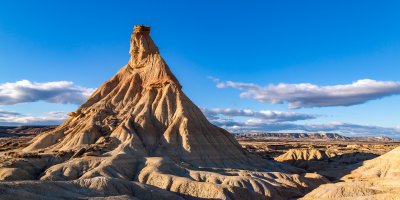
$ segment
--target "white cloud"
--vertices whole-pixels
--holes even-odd
[[[228,116],[233,117],[250,117],[260,119],[264,120],[262,121],[273,122],[296,121],[301,120],[314,119],[318,116],[313,115],[296,113],[294,112],[287,112],[277,111],[265,110],[255,111],[248,109],[233,109],[229,108],[223,109],[219,108],[209,109],[203,108],[202,111],[209,119],[219,119],[218,115]]]
[[[225,82],[218,82],[216,85],[217,88],[225,88],[229,87],[241,90],[240,97],[244,98],[255,99],[261,102],[276,104],[288,103],[288,107],[294,109],[305,107],[317,107],[340,106],[347,106],[365,103],[365,102],[393,95],[400,94],[400,82],[388,81],[378,81],[367,79],[363,79],[346,85],[339,85],[321,86],[308,83],[292,84],[281,83],[276,85],[261,86],[251,83],[242,83],[229,81]]]
[[[216,82],[220,82],[220,79],[213,76],[208,76],[207,78],[211,80],[213,80],[211,81],[218,83]]]
[[[91,95],[94,90],[93,88],[87,88],[75,85],[73,82],[65,81],[49,82],[41,83],[33,82],[26,80],[22,80],[14,83],[9,83],[9,82],[0,84],[0,105],[11,105],[20,103],[42,101],[53,103],[68,104],[68,103],[75,104],[80,104],[85,101],[87,97]]]
[[[29,125],[57,125],[61,123],[68,118],[67,113],[65,112],[48,112],[38,116],[35,116],[27,114],[23,114],[15,112],[4,111],[0,111],[0,125],[4,126]]]

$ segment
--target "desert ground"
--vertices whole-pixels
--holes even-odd
[[[323,183],[336,184],[343,184],[343,177],[350,174],[362,165],[364,161],[371,160],[387,153],[399,146],[400,146],[400,141],[377,141],[355,140],[327,139],[306,139],[302,138],[298,139],[274,137],[256,137],[252,138],[246,137],[235,137],[240,145],[249,152],[268,161],[275,161],[304,170],[308,173],[321,175],[328,180],[320,183],[326,187]],[[31,140],[41,133],[55,129],[55,126],[27,126],[23,127],[0,127],[1,132],[0,145],[1,165],[7,165],[11,158],[15,160],[24,159],[40,158],[44,156],[43,152],[33,153],[22,153],[17,150],[28,146]],[[161,193],[159,198],[174,199],[180,198],[152,187],[153,193]],[[119,195],[117,191],[115,196],[107,197],[113,199],[130,199],[132,195],[123,192]],[[60,157],[65,156],[72,158],[80,152],[72,151],[63,151]],[[87,195],[77,195],[73,193],[65,193],[73,198],[78,197],[83,198]],[[295,199],[303,197],[303,194],[298,196],[286,197],[280,199]],[[149,193],[143,185],[141,188],[143,193]],[[245,197],[234,197],[231,199],[250,199]],[[234,174],[234,170],[226,170],[225,173],[229,172]],[[188,199],[199,199],[193,197],[183,196]],[[320,198],[323,199],[336,199],[334,198]],[[91,156],[87,154],[80,157]],[[13,199],[10,195],[5,197]],[[113,182],[111,184],[123,184]],[[93,197],[94,199],[103,197]],[[275,199],[273,195],[270,199]],[[105,180],[96,180],[100,182]],[[71,187],[67,185],[62,187]],[[36,196],[41,198],[44,196]],[[319,196],[314,199],[319,199]],[[375,200],[375,197],[370,198]]]
[[[306,139],[296,140],[291,140],[279,138],[236,138],[242,147],[266,159],[274,160],[292,165],[303,169],[311,173],[315,172],[322,175],[333,182],[341,181],[339,179],[361,165],[363,161],[369,160],[375,158],[388,152],[400,145],[400,141],[355,141],[333,140],[310,140]]]

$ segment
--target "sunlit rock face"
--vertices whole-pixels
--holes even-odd
[[[363,162],[361,166],[354,170],[349,174],[343,177],[341,182],[322,185],[308,194],[303,198],[304,200],[313,199],[348,199],[352,198],[361,199],[399,199],[400,195],[400,147],[397,147],[389,152],[371,160]]]

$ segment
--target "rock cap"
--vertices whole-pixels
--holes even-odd
[[[138,34],[142,34],[147,35],[150,33],[150,26],[142,25],[135,25],[134,28],[134,33]]]

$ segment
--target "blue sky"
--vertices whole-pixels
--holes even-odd
[[[229,129],[221,121],[247,122],[254,115],[222,112],[223,109],[240,110],[246,109],[256,113],[263,110],[313,115],[311,119],[283,122],[311,126],[316,129],[304,129],[314,131],[332,131],[325,125],[355,125],[370,128],[385,128],[382,132],[377,131],[375,135],[385,134],[397,137],[400,120],[400,98],[397,85],[400,72],[400,2],[396,1],[233,1],[120,1],[111,1],[1,1],[0,6],[0,90],[6,88],[5,84],[28,79],[31,84],[67,81],[79,92],[84,88],[96,88],[112,76],[128,61],[129,39],[134,24],[152,25],[151,36],[158,46],[164,58],[180,81],[186,94],[201,108],[214,110],[213,114],[219,116],[216,123]],[[235,87],[216,88],[217,83],[251,83],[260,87],[270,86],[275,87],[280,83],[295,87],[304,82],[321,87],[328,86],[349,85],[363,79],[385,82],[384,86],[363,101],[350,105],[337,105],[302,107],[295,109],[287,108],[290,100],[284,90],[280,95],[281,103],[261,102],[256,98],[244,98],[239,95],[247,89]],[[63,102],[38,98],[34,100],[0,104],[0,112],[9,112],[0,124],[25,123],[46,123],[48,119],[54,123],[57,117],[63,118],[61,113],[75,110],[80,102]],[[261,121],[257,125],[276,123],[281,122]],[[258,126],[259,129],[272,130],[271,126]],[[359,135],[365,129],[353,129]],[[389,82],[395,85],[386,92]],[[352,129],[346,129],[345,133],[352,134]],[[12,83],[8,90],[17,88]],[[374,135],[373,131],[364,134]],[[43,121],[34,121],[37,117]],[[354,91],[361,90],[355,86]]]

